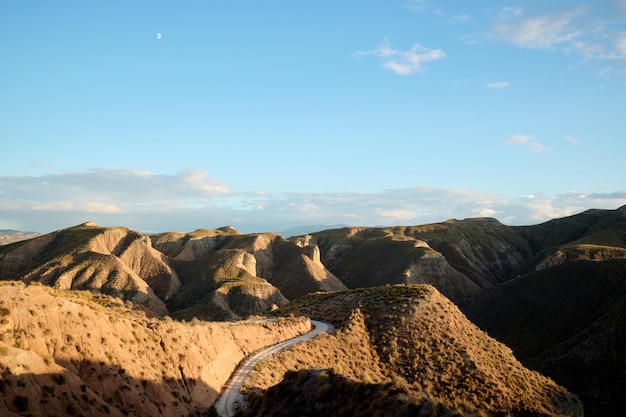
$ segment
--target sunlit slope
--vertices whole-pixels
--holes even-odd
[[[262,391],[281,381],[285,372],[292,370],[310,370],[295,379],[324,380],[318,389],[307,393],[307,389],[315,384],[288,384],[288,390],[299,389],[304,397],[319,396],[322,403],[331,404],[336,382],[340,391],[351,385],[354,390],[365,390],[374,396],[373,403],[383,400],[378,395],[397,397],[397,411],[433,406],[456,411],[462,414],[484,413],[488,415],[500,412],[517,414],[534,413],[541,415],[579,415],[582,406],[576,398],[551,380],[522,366],[515,358],[508,347],[491,338],[466,318],[457,307],[431,285],[396,285],[326,294],[311,294],[280,309],[285,313],[315,317],[335,324],[338,332],[333,336],[324,336],[296,347],[259,366],[259,371],[248,385],[251,395],[251,407],[261,411],[257,416],[272,411],[268,398],[274,393]],[[332,375],[316,375],[317,369],[330,369]],[[275,409],[270,415],[284,415]],[[345,398],[346,403],[354,404],[352,398]]]
[[[130,304],[109,296],[95,295],[86,291],[60,291],[41,285],[26,286],[20,282],[0,282],[0,416],[64,416],[87,415],[94,417],[106,416],[169,417],[207,415],[221,388],[241,359],[262,347],[276,343],[308,331],[310,324],[307,319],[257,323],[224,324],[195,321],[186,323],[150,318]]]
[[[10,245],[0,247],[0,280],[20,280],[26,282],[38,282],[63,290],[73,289],[90,290],[123,298],[143,307],[152,314],[159,316],[170,314],[187,319],[195,317],[210,320],[230,320],[267,312],[287,302],[286,296],[293,298],[310,292],[342,290],[346,287],[321,264],[318,248],[314,246],[300,247],[273,233],[244,235],[229,227],[212,230],[201,229],[187,234],[173,232],[156,235],[147,235],[122,227],[100,227],[90,222]]]

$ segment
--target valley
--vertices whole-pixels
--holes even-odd
[[[102,227],[90,222],[0,246],[0,364],[3,368],[1,415],[134,415],[145,416],[215,415],[215,400],[238,363],[260,349],[309,332],[312,319],[332,323],[334,330],[292,346],[258,362],[242,386],[246,405],[238,415],[447,415],[488,416],[492,415],[607,416],[624,407],[626,371],[626,206],[613,210],[594,210],[532,226],[507,226],[491,218],[464,219],[417,226],[389,227],[345,227],[285,238],[275,233],[241,234],[231,227],[182,233],[145,234],[122,227]],[[271,315],[274,321],[258,320]]]

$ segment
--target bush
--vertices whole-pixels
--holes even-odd
[[[17,408],[18,412],[22,413],[28,411],[29,405],[29,401],[28,397],[22,396],[16,396],[13,401],[13,405]]]
[[[54,376],[53,375],[53,379],[58,385],[62,385],[65,384],[66,380],[65,376],[62,374],[58,374]]]

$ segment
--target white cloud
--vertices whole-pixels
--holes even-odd
[[[567,41],[570,41],[581,35],[581,31],[573,25],[573,21],[586,13],[586,8],[582,7],[577,9],[560,14],[547,14],[518,19],[522,14],[521,9],[515,9],[515,14],[507,13],[505,17],[501,17],[499,21],[494,25],[491,31],[491,36],[500,41],[524,48],[541,49],[545,49],[550,48]]]
[[[497,213],[497,211],[491,208],[478,208],[474,210],[473,211],[477,217],[494,217]]]
[[[502,89],[506,88],[510,86],[510,82],[506,81],[497,81],[499,82],[494,82],[486,84],[484,85],[487,87],[493,89]]]
[[[383,43],[378,49],[367,51],[356,51],[353,55],[358,57],[371,55],[380,58],[383,62],[383,67],[391,70],[399,75],[409,75],[418,72],[424,72],[423,63],[439,60],[445,58],[445,52],[439,49],[431,49],[423,46],[417,43],[412,46],[408,51],[403,51],[395,49],[391,46],[389,39],[385,38]]]
[[[542,144],[536,140],[533,136],[521,134],[514,134],[509,137],[505,140],[505,144],[516,146],[524,148],[529,149],[536,152],[551,152],[551,149]]]
[[[568,215],[590,208],[616,208],[626,203],[626,189],[612,193],[570,192],[550,197],[538,192],[518,198],[503,197],[496,194],[462,189],[429,187],[423,186],[374,192],[285,193],[259,192],[207,192],[206,183],[212,191],[218,181],[196,171],[166,175],[109,169],[57,174],[38,177],[0,177],[0,187],[5,193],[0,203],[0,218],[6,228],[46,232],[90,221],[106,226],[126,226],[139,231],[186,231],[230,225],[245,233],[268,231],[279,232],[290,228],[309,224],[394,225],[414,225],[443,221],[450,218],[495,217],[510,224],[530,224]],[[524,145],[535,139],[516,140]],[[195,178],[191,183],[184,178]]]
[[[407,220],[413,218],[414,216],[412,212],[408,210],[404,210],[392,209],[390,210],[379,210],[378,212],[381,216],[385,218],[389,218],[399,220]]]
[[[626,21],[626,0],[611,0],[610,4],[590,3],[551,13],[546,12],[547,4],[528,5],[528,9],[517,7],[504,7],[497,10],[487,9],[484,14],[487,26],[483,31],[461,35],[461,40],[467,44],[475,44],[486,41],[497,42],[522,48],[562,52],[566,57],[581,58],[575,63],[566,64],[568,68],[592,68],[593,72],[599,76],[610,74],[618,74],[626,76],[626,33],[623,28]]]
[[[605,46],[601,44],[581,41],[571,41],[571,49],[577,51],[582,57],[584,62],[588,62],[592,60],[599,59],[604,59],[607,57],[606,50]]]

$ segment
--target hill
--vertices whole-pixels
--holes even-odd
[[[281,313],[309,316],[329,321],[336,326],[336,334],[320,337],[293,347],[260,364],[255,374],[246,385],[250,408],[242,415],[310,415],[345,411],[344,415],[418,415],[439,415],[440,411],[462,415],[582,415],[582,405],[577,398],[549,379],[522,366],[506,346],[489,337],[465,317],[458,308],[433,287],[425,285],[398,285],[306,296],[280,309]],[[347,393],[346,397],[336,396],[340,392]],[[378,405],[392,408],[379,409]]]
[[[466,312],[473,322],[510,347],[524,364],[552,377],[575,392],[579,393],[589,411],[589,415],[618,415],[626,406],[626,281],[626,260],[614,259],[600,262],[582,260],[546,268],[517,278],[493,290],[467,308]]]
[[[230,227],[214,230],[199,230],[188,234],[174,233],[147,235],[121,227],[108,228],[89,223],[79,225],[27,240],[0,247],[0,279],[42,283],[60,289],[76,289],[96,291],[122,298],[142,306],[152,314],[162,317],[167,314],[174,314],[180,318],[198,317],[210,320],[229,320],[265,312],[287,302],[286,296],[292,298],[312,291],[345,289],[344,285],[320,263],[318,248],[311,246],[301,248],[275,234],[241,235]]]
[[[150,318],[127,302],[108,296],[82,291],[59,291],[40,285],[25,286],[22,282],[0,282],[0,415],[10,417],[27,415],[36,416],[70,416],[87,414],[92,417],[109,416],[207,416],[220,390],[240,360],[255,350],[307,332],[311,324],[307,319],[227,324],[194,321],[186,323]]]
[[[513,278],[535,270],[579,259],[602,260],[626,257],[626,205],[616,210],[590,210],[581,214],[530,226],[506,226],[491,218],[455,220],[426,225],[379,228],[352,227],[318,232],[290,239],[298,245],[318,245],[322,263],[349,288],[359,288],[379,285],[424,283],[433,285],[454,302],[462,306],[470,302],[477,296]]]

